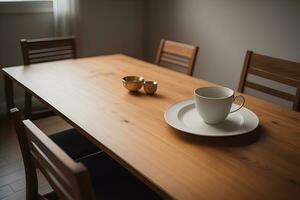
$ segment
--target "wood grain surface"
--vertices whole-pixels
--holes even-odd
[[[192,98],[194,88],[214,84],[123,55],[111,55],[30,65],[25,67],[21,66],[2,69],[5,75],[22,85],[27,91],[36,96],[47,104],[88,138],[155,190],[165,197],[180,199],[300,199],[300,114],[277,106],[250,96],[244,95],[246,99],[246,106],[257,114],[260,120],[260,125],[256,131],[245,135],[227,138],[212,138],[195,136],[180,132],[168,126],[164,120],[164,113],[168,107],[180,100]],[[143,93],[131,94],[122,86],[121,78],[127,75],[136,75],[143,76],[147,80],[156,80],[158,84],[157,96],[148,96]]]

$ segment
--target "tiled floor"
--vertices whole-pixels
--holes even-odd
[[[0,115],[0,200],[25,200],[25,173],[20,150],[18,144],[16,135],[10,122],[5,115]],[[51,118],[40,120],[35,122],[42,130],[48,134],[50,134],[59,130],[62,130],[70,127],[70,126],[57,117],[51,117]],[[39,193],[43,194],[51,191],[51,188],[41,173],[38,172],[39,184]]]

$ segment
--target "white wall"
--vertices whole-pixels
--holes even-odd
[[[146,35],[145,46],[146,58],[150,61],[154,61],[154,56],[158,46],[160,38],[167,38],[200,46],[194,76],[214,82],[232,88],[237,88],[240,74],[242,67],[244,56],[247,49],[271,56],[300,62],[300,0],[253,0],[249,1],[241,0],[148,0],[146,3]],[[286,102],[278,101],[278,99],[272,99],[270,100],[286,106],[290,106]]]
[[[45,9],[45,3],[48,2],[43,2],[41,6],[37,5],[33,2],[32,7],[26,7],[21,3],[13,5],[9,4],[0,3],[0,66],[3,67],[18,65],[22,65],[22,56],[20,47],[19,40],[23,38],[34,38],[49,37],[53,36],[53,18],[52,7]],[[1,73],[0,80],[0,112],[3,112],[4,106],[4,93],[3,78]],[[23,94],[23,92],[20,88],[16,88],[16,98],[20,98]],[[52,6],[52,4],[46,5],[46,6],[47,7]]]
[[[170,39],[198,45],[200,48],[196,65],[194,76],[224,85],[233,88],[237,87],[244,56],[246,50],[251,49],[259,53],[300,62],[300,0],[254,0],[248,1],[234,0],[101,0],[79,0],[81,14],[79,22],[80,45],[81,56],[87,56],[117,53],[125,53],[132,56],[141,58],[145,55],[146,59],[153,62],[160,38],[164,37]],[[18,40],[22,38],[36,38],[53,36],[53,17],[48,8],[38,9],[34,12],[30,11],[31,7],[22,7],[24,12],[17,10],[10,12],[3,12],[2,4],[0,4],[0,66],[7,66],[17,65],[22,63],[20,46]],[[0,82],[0,111],[4,100],[2,76]],[[20,90],[17,95],[21,96]]]
[[[88,1],[80,1],[80,11],[81,15],[79,24],[80,28],[80,35],[81,55],[84,56],[98,55],[118,53],[125,53],[132,56],[142,58],[143,56],[143,18],[144,0],[90,0]]]

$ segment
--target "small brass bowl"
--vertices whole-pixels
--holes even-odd
[[[158,85],[156,81],[145,81],[144,84],[144,89],[145,93],[151,95],[155,94],[155,93],[157,90]]]
[[[122,82],[123,82],[123,86],[127,89],[132,92],[137,92],[142,87],[144,82],[144,78],[143,77],[135,76],[125,76],[127,77],[123,77]]]

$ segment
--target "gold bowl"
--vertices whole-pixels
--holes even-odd
[[[145,81],[144,84],[144,89],[145,93],[151,95],[155,94],[158,85],[156,81]]]
[[[123,82],[123,86],[127,89],[132,92],[136,92],[142,87],[144,83],[144,79],[143,77],[135,76],[125,76],[127,77],[123,77],[122,82]]]

